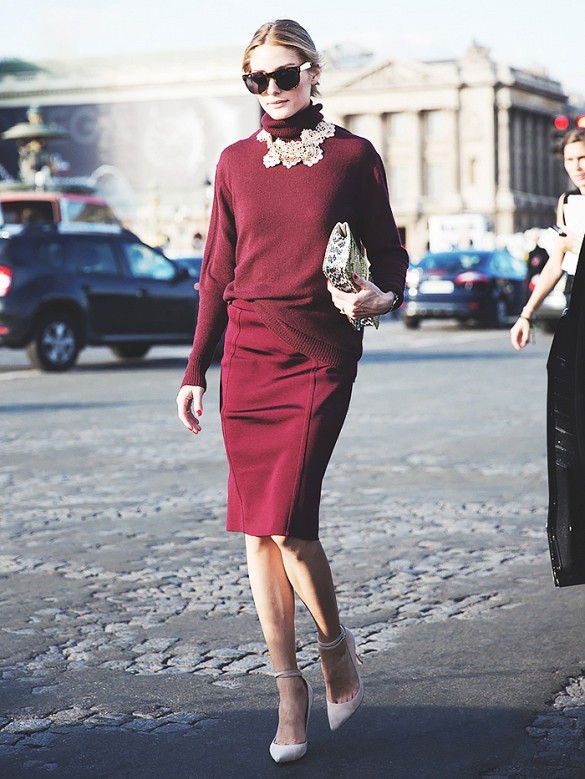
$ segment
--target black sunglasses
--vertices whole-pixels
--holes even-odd
[[[259,71],[247,74],[243,74],[242,78],[248,90],[253,94],[263,94],[268,88],[270,79],[274,80],[278,88],[284,91],[288,91],[297,87],[300,81],[300,72],[311,68],[312,62],[306,62],[301,65],[280,68],[270,73]]]

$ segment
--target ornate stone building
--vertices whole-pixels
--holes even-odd
[[[419,257],[429,243],[429,218],[470,216],[501,237],[536,226],[547,226],[553,222],[556,200],[567,182],[559,158],[552,151],[553,116],[562,111],[567,99],[559,83],[542,76],[493,63],[486,49],[473,45],[459,61],[428,63],[392,60],[374,65],[349,77],[339,74],[325,95],[328,115],[357,133],[370,138],[382,156],[386,166],[394,212],[412,254]]]
[[[496,64],[485,49],[474,44],[460,60],[427,63],[394,59],[348,70],[332,65],[323,72],[321,91],[327,117],[370,139],[384,158],[396,218],[412,256],[420,256],[431,242],[433,225],[472,225],[474,230],[502,236],[553,223],[555,202],[566,181],[559,158],[552,153],[551,134],[553,115],[563,112],[567,99],[560,84],[542,75]],[[129,222],[146,238],[165,231],[178,251],[184,251],[194,230],[205,232],[214,167],[221,148],[258,127],[258,105],[239,81],[241,50],[228,48],[158,55],[41,63],[37,70],[12,73],[0,68],[0,132],[22,120],[30,104],[41,105],[45,119],[67,128],[71,139],[54,143],[54,148],[69,164],[68,176],[90,176]],[[16,174],[15,150],[5,141],[0,144],[0,178]]]

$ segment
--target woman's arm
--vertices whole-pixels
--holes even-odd
[[[390,203],[386,174],[382,160],[370,143],[364,149],[361,165],[361,174],[359,194],[359,213],[357,234],[363,242],[371,266],[372,282],[377,289],[384,294],[392,292],[398,298],[397,305],[402,303],[405,284],[405,277],[409,262],[407,251],[402,245]]]
[[[548,260],[539,275],[529,299],[516,322],[511,329],[510,334],[512,346],[519,351],[528,343],[530,332],[531,321],[536,311],[543,301],[554,288],[563,275],[562,262],[567,249],[567,240],[565,236],[557,235],[554,239],[554,243]],[[563,225],[563,198],[560,197],[557,208],[557,224]]]
[[[211,362],[216,347],[227,324],[227,305],[224,299],[225,289],[234,278],[236,235],[235,220],[229,182],[229,167],[222,154],[216,172],[213,203],[208,236],[206,242],[199,286],[200,302],[198,317],[192,349],[182,383],[184,385],[206,387],[205,374]]]

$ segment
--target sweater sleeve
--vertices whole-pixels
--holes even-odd
[[[369,152],[362,170],[361,183],[361,204],[360,209],[361,217],[360,234],[370,262],[373,282],[384,292],[392,291],[398,298],[397,307],[403,303],[405,279],[409,261],[407,252],[402,245],[391,208],[385,171],[381,158],[372,146],[368,144]]]
[[[193,345],[182,382],[182,386],[187,385],[206,387],[205,374],[211,363],[213,355],[227,324],[227,305],[224,299],[224,291],[234,276],[236,244],[236,231],[232,200],[228,180],[228,169],[224,152],[217,166],[214,189],[214,195],[208,235],[205,247],[199,286],[200,300],[198,316]]]

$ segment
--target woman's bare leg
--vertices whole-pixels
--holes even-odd
[[[245,535],[249,579],[256,608],[275,671],[297,669],[295,629],[295,613],[294,592],[285,570],[280,550],[271,537],[258,537]],[[307,705],[307,689],[301,677],[277,678],[280,699],[279,712],[279,722],[276,738],[277,744],[296,744],[306,741],[305,724]]]
[[[328,643],[337,638],[341,631],[336,597],[329,562],[319,541],[308,541],[288,536],[273,536],[274,542],[278,545],[287,579],[309,610],[317,626],[319,640]],[[322,668],[327,690],[327,698],[333,702],[340,703],[352,699],[357,692],[359,684],[354,666],[346,646],[343,641],[339,647],[321,653]]]

